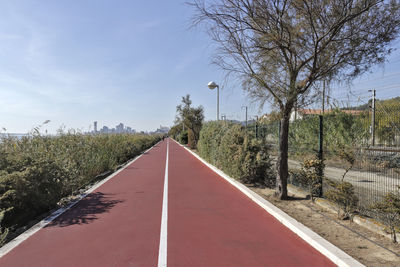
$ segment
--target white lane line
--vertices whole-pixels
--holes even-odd
[[[169,139],[167,139],[166,165],[165,170],[164,186],[163,195],[162,216],[161,221],[160,242],[159,246],[158,267],[162,267],[167,266],[167,234],[168,212],[168,170],[169,148]]]

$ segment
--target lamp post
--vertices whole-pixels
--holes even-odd
[[[208,88],[212,90],[216,88],[217,88],[217,122],[219,119],[219,87],[215,82],[211,81],[212,82],[209,82],[207,86],[208,86]]]

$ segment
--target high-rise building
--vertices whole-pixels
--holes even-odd
[[[103,126],[103,128],[101,130],[102,133],[109,133],[109,128],[107,126]]]
[[[124,131],[124,125],[125,124],[121,123],[120,124],[116,126],[116,133],[123,133]]]
[[[97,133],[97,121],[94,121],[94,133]]]

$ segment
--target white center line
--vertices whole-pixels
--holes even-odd
[[[167,266],[167,232],[168,210],[168,170],[169,148],[169,139],[167,139],[167,144],[166,163],[165,172],[164,185],[163,196],[162,215],[161,222],[160,241],[159,250],[158,263],[158,267],[162,267]]]

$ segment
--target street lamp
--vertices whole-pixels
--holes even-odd
[[[212,90],[216,88],[217,88],[217,122],[219,119],[219,87],[215,82],[211,81],[212,82],[209,82],[207,86],[208,86],[208,88]]]

